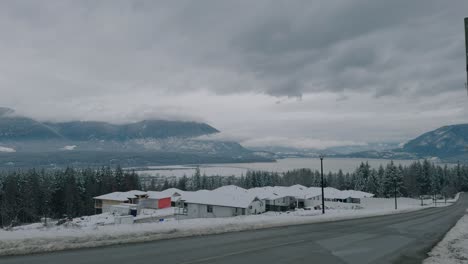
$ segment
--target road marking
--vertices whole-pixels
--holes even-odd
[[[306,242],[306,240],[299,240],[297,241],[291,242],[272,245],[270,246],[259,247],[250,249],[243,250],[225,254],[216,256],[199,259],[180,263],[181,264],[189,264],[200,263],[232,256],[239,255],[252,252],[279,247],[291,245]]]

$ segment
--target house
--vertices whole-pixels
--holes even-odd
[[[182,198],[183,209],[177,219],[206,218],[231,217],[233,216],[259,214],[265,212],[265,203],[256,197],[246,193],[243,195],[238,195],[226,193],[209,191],[203,190],[204,191],[190,192],[185,192]]]
[[[170,197],[171,197],[171,206],[173,207],[177,207],[182,197],[182,195],[186,192],[175,188],[170,188],[160,192],[161,193]]]
[[[159,192],[148,191],[147,194],[147,198],[145,199],[141,199],[139,202],[139,207],[143,208],[152,209],[162,209],[171,207],[171,197],[166,194]]]
[[[174,188],[168,189],[160,192],[152,191],[144,192],[140,191],[116,192],[95,197],[95,205],[96,213],[109,212],[118,215],[144,215],[146,211],[151,211],[151,215],[159,215],[155,210],[176,208],[172,210],[178,219],[197,218],[229,217],[243,215],[261,214],[267,211],[288,211],[296,208],[315,207],[322,204],[322,189],[318,187],[306,187],[301,185],[265,187],[246,189],[232,185],[218,188],[214,190],[184,191]],[[325,201],[329,202],[352,203],[359,203],[362,198],[372,197],[373,194],[354,190],[342,191],[327,186],[324,190]]]
[[[96,214],[107,212],[110,212],[110,207],[115,205],[128,204],[138,204],[139,200],[148,198],[146,192],[134,190],[133,191],[123,192],[115,192],[95,197],[94,196],[95,204],[95,210]]]
[[[265,211],[286,211],[296,208],[297,202],[294,196],[289,193],[285,187],[261,187],[249,189],[249,193],[257,197],[261,200],[265,202]]]
[[[343,191],[330,187],[326,187],[324,190],[325,201],[331,202],[352,203],[360,203],[361,198],[367,198],[375,196],[370,193],[359,191],[349,190]],[[320,205],[322,199],[321,192],[321,188],[315,187],[310,187],[310,200],[306,206],[307,207],[312,207],[316,205]]]
[[[95,197],[94,196],[95,204],[95,210],[97,214],[107,212],[116,214],[121,215],[125,215],[124,211],[130,211],[128,212],[134,215],[138,214],[139,210],[145,208],[156,209],[160,209],[167,208],[171,206],[171,200],[170,196],[156,192],[146,192],[135,190],[125,192],[115,192]]]
[[[341,191],[341,192],[345,198],[346,196],[345,202],[352,203],[360,203],[361,199],[364,198],[369,198],[374,197],[374,194],[369,193],[360,191],[350,190]]]
[[[123,204],[115,205],[111,205],[106,211],[112,214],[117,216],[121,216],[136,215],[138,211],[138,205],[134,204],[122,203]]]

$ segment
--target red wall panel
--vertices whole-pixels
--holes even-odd
[[[171,198],[169,197],[167,198],[162,198],[158,200],[158,208],[161,209],[171,207]]]

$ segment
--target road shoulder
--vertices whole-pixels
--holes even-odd
[[[429,253],[429,257],[425,260],[424,260],[423,264],[452,264],[468,263],[468,209],[465,214],[449,232],[445,235],[444,239],[435,246]]]

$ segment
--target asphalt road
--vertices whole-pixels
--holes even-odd
[[[303,225],[244,232],[169,240],[138,244],[132,244],[109,247],[59,252],[46,254],[0,258],[0,263],[11,264],[30,263],[65,264],[90,263],[95,264],[110,263],[114,264],[121,263],[141,264],[160,263],[168,264],[172,263],[183,264],[206,263],[253,263],[257,264],[268,263],[395,263],[419,263],[426,257],[426,253],[436,244],[464,213],[468,205],[468,196],[463,194],[454,206],[427,209],[410,213],[325,223]]]

